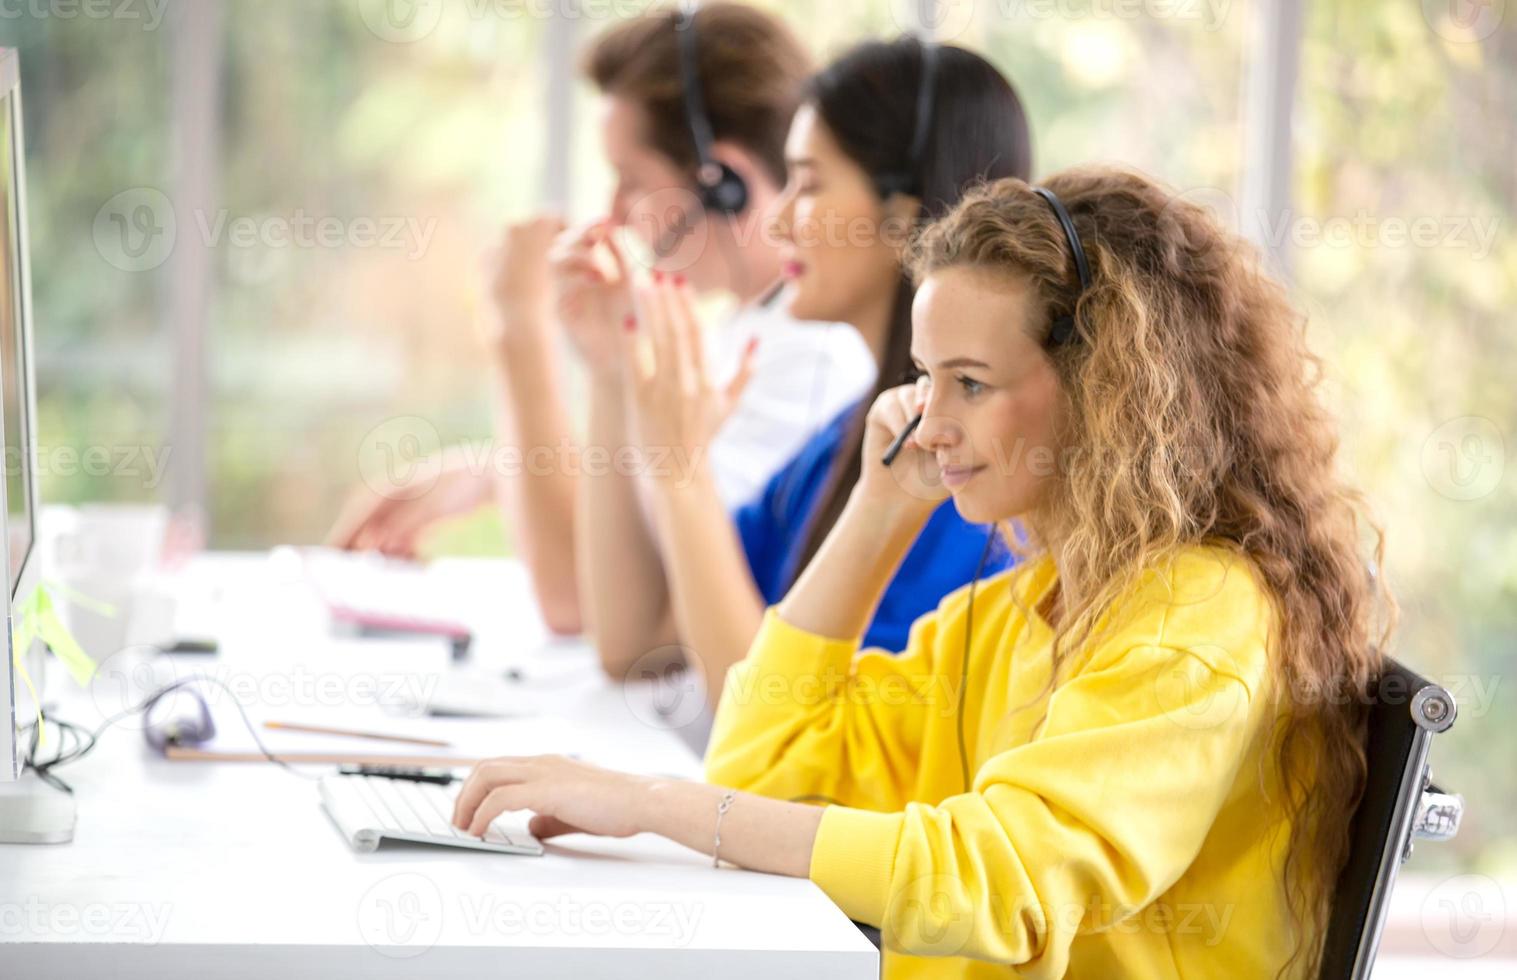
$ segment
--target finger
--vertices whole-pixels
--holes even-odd
[[[387,508],[378,514],[355,534],[353,551],[378,551],[382,553],[391,540],[391,530],[399,506]]]
[[[677,383],[679,377],[664,291],[662,283],[656,282],[652,285],[644,288],[639,314],[639,328],[652,348],[654,374],[660,383]]]
[[[752,336],[747,342],[737,371],[727,384],[725,393],[727,406],[732,406],[737,404],[753,376],[757,360],[757,352],[759,340],[758,336]]]
[[[913,421],[923,414],[924,405],[920,404],[916,396],[916,385],[905,385],[899,389],[900,419],[899,425],[892,430],[897,434],[912,426]],[[921,429],[918,423],[905,443],[903,447],[922,448],[918,439]]]
[[[417,557],[414,542],[399,538],[390,538],[378,543],[375,549],[386,558],[393,559],[413,560]]]
[[[606,250],[610,254],[617,281],[624,283],[629,283],[631,279],[624,255],[611,230],[608,226],[603,235],[602,242]]]
[[[672,313],[683,339],[683,351],[690,377],[695,383],[705,385],[708,376],[702,326],[695,311],[693,293],[683,275],[676,277],[671,291],[670,302]]]
[[[477,764],[463,785],[455,802],[453,825],[462,828],[468,826],[480,803],[491,790],[504,783],[520,781],[526,774],[524,759],[510,757],[483,760]]]
[[[576,279],[584,282],[600,284],[606,281],[605,274],[593,260],[584,256],[575,255],[550,263],[552,274],[562,279]]]
[[[529,820],[528,830],[535,837],[541,840],[572,833],[585,833],[583,829],[553,816],[545,814],[536,814]]]
[[[902,385],[891,390],[896,394],[897,401],[908,418],[914,416],[919,409],[916,385]]]
[[[378,544],[378,550],[387,557],[414,560],[418,555],[418,547],[421,527],[408,527],[392,528]]]
[[[352,549],[365,528],[379,516],[394,501],[364,489],[354,494],[341,509],[338,517],[329,531],[325,542],[330,548]]]
[[[693,346],[696,342],[692,335],[698,328],[693,316],[682,303],[681,276],[673,281],[666,281],[661,291],[668,328],[670,343],[670,354],[680,392],[694,393],[704,381],[704,370],[694,361]]]
[[[417,499],[410,507],[396,509],[384,528],[381,550],[385,550],[386,545],[396,553],[408,557],[414,556],[418,541],[425,531],[434,525],[438,519],[436,514],[427,512]]]
[[[529,801],[537,797],[539,790],[538,785],[526,783],[513,783],[495,787],[485,796],[471,818],[467,832],[473,836],[480,837],[484,835],[495,818],[506,812],[531,808]]]
[[[560,261],[577,256],[587,255],[594,239],[596,223],[566,229],[559,234],[549,252],[549,262]]]
[[[638,316],[634,313],[629,313],[624,316],[618,338],[622,366],[626,377],[633,382],[632,388],[634,392],[640,392],[652,369],[649,360],[645,355],[646,344],[638,327]]]
[[[911,409],[901,400],[899,388],[892,388],[883,393],[876,402],[873,414],[876,419],[894,432],[899,432],[910,419]]]

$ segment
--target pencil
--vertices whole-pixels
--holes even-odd
[[[449,741],[387,734],[347,729],[326,727],[276,721],[266,721],[263,726],[268,729],[359,738],[433,747],[450,747]]]
[[[896,437],[887,449],[882,458],[883,465],[890,467],[903,448],[905,443],[923,420],[923,415],[919,412],[910,420],[908,424]]]

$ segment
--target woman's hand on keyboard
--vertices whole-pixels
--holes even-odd
[[[578,832],[615,837],[628,837],[640,831],[637,816],[650,781],[645,777],[613,771],[561,756],[499,757],[477,764],[458,795],[453,820],[455,826],[481,837],[492,821],[504,812],[519,810],[534,811],[529,830],[539,839]]]

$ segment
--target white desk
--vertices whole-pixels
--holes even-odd
[[[76,787],[80,809],[75,842],[65,846],[0,845],[0,976],[141,978],[247,976],[297,978],[662,976],[667,977],[877,977],[878,953],[809,881],[710,867],[708,858],[648,834],[620,842],[576,835],[549,843],[546,857],[532,858],[403,845],[360,856],[350,851],[319,807],[314,783],[259,763],[170,763],[150,754],[135,723],[108,732],[92,755],[58,773]],[[446,670],[446,653],[377,643],[331,642],[319,608],[296,582],[281,581],[262,556],[218,556],[199,558],[183,576],[182,624],[214,623],[223,648],[218,658],[178,658],[181,671],[208,670],[257,695],[257,712],[296,720],[369,718],[447,738],[463,752],[573,751],[592,761],[643,771],[696,776],[699,763],[674,734],[651,723],[646,690],[625,690],[602,679],[588,650],[560,642],[547,647],[518,568],[503,562],[442,562],[434,572],[480,600],[474,659],[489,666],[519,665],[544,708],[542,717],[496,721],[395,720],[365,701],[373,688],[351,679]],[[111,699],[54,686],[61,717],[93,725]],[[223,730],[228,716],[225,699],[215,712]]]

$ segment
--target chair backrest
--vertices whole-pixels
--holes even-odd
[[[1427,780],[1427,755],[1432,736],[1452,726],[1457,703],[1447,692],[1387,657],[1382,671],[1367,693],[1370,706],[1367,735],[1367,778],[1363,796],[1351,825],[1351,849],[1338,881],[1323,953],[1321,980],[1363,980],[1369,976],[1381,936],[1398,867],[1409,851],[1413,823]]]

